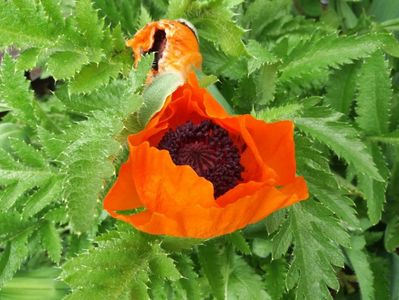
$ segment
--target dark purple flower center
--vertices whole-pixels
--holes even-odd
[[[241,173],[244,169],[240,162],[240,153],[238,149],[234,144],[226,130],[210,121],[206,120],[197,125],[194,124],[190,121],[178,127],[174,130],[170,129],[162,138],[158,146],[159,149],[164,149],[168,150],[175,165],[188,165],[192,167],[198,175],[203,177],[213,183],[215,199],[238,184],[241,179]]]

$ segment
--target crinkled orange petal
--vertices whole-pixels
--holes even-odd
[[[206,208],[196,204],[186,208],[175,214],[148,211],[132,216],[123,216],[124,220],[142,231],[154,234],[163,234],[180,237],[207,238],[227,234],[259,221],[278,209],[291,205],[303,199],[308,197],[306,184],[301,176],[299,177],[289,185],[279,190],[273,187],[265,186],[251,194],[242,197],[238,199],[233,203],[224,207],[212,207]]]
[[[108,193],[104,201],[104,208],[112,214],[116,211],[121,210],[129,210],[137,208],[143,206],[138,195],[137,194],[132,175],[132,168],[131,159],[129,161],[121,165],[118,177],[114,184]]]
[[[167,150],[160,150],[154,147],[150,147],[148,141],[136,146],[130,146],[132,165],[132,176],[136,187],[136,191],[142,202],[148,210],[169,213],[175,213],[180,211],[185,207],[190,207],[193,205],[199,205],[205,207],[217,206],[213,197],[213,187],[211,183],[203,177],[199,177],[191,167],[186,165],[178,166],[174,164]]]

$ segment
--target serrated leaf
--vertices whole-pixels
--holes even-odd
[[[276,88],[277,77],[277,73],[278,69],[276,64],[272,65],[265,64],[261,67],[258,74],[255,76],[256,92],[256,103],[260,105],[264,105],[269,103],[273,101]]]
[[[364,250],[365,243],[366,243],[363,236],[352,236],[351,243],[351,248],[345,250],[349,258],[350,262],[357,277],[358,282],[360,286],[361,296],[362,294],[362,299],[369,300],[375,299],[374,294],[374,283],[373,285],[374,278],[370,264],[368,256]]]
[[[390,219],[385,230],[384,239],[384,241],[385,249],[390,252],[394,252],[398,247],[399,249],[399,234],[398,236],[399,228],[399,216],[396,215]]]
[[[138,113],[138,117],[140,124],[145,125],[162,107],[168,96],[172,94],[176,89],[184,83],[184,79],[182,77],[180,73],[174,73],[170,72],[161,74],[155,77],[152,82],[144,91],[143,96],[144,100],[143,104]]]
[[[175,265],[174,260],[169,257],[166,254],[159,245],[154,244],[153,248],[153,258],[149,262],[151,270],[156,276],[162,279],[167,279],[173,281],[180,280],[181,276]]]
[[[314,38],[299,47],[290,54],[289,58],[284,63],[280,70],[281,74],[279,78],[280,83],[289,81],[295,78],[299,78],[304,74],[310,73],[330,67],[338,67],[339,65],[351,63],[354,60],[368,56],[376,50],[382,43],[377,35],[363,35],[355,37],[351,36],[345,37],[328,36],[321,38]]]
[[[114,115],[113,117],[106,112],[98,112],[92,118],[85,122],[81,122],[63,137],[71,142],[63,152],[61,158],[64,163],[63,173],[65,174],[63,185],[63,193],[66,200],[73,230],[80,232],[88,231],[95,225],[99,210],[99,196],[104,187],[104,179],[108,178],[114,174],[114,167],[107,158],[118,151],[119,146],[111,137],[122,129],[122,122]]]
[[[331,76],[327,87],[326,102],[330,104],[332,108],[348,116],[353,101],[355,97],[356,83],[358,79],[357,76],[357,69],[358,69],[356,64],[349,64],[343,66],[339,69],[333,72]]]
[[[61,52],[57,52],[51,55],[48,60],[47,64],[48,72],[53,75],[55,79],[68,79],[74,76],[76,72],[77,72],[81,69],[83,65],[89,63],[88,57],[83,53],[79,53],[71,51],[63,51]]]
[[[287,273],[287,263],[282,259],[278,260],[273,260],[268,264],[264,266],[265,274],[265,283],[267,291],[273,300],[277,300],[281,299],[285,291],[285,280]]]
[[[360,173],[368,174],[368,176],[378,181],[384,181],[373,161],[372,157],[366,150],[366,146],[360,139],[357,131],[348,124],[341,121],[342,115],[327,108],[321,107],[314,107],[308,109],[303,117],[295,119],[295,122],[299,129],[303,131],[327,145],[336,153],[342,157]]]
[[[26,123],[32,126],[36,125],[37,123],[34,106],[33,92],[29,90],[29,84],[22,72],[20,73],[15,70],[15,61],[7,54],[3,59],[0,75],[0,96],[15,115]]]
[[[46,14],[54,24],[58,27],[64,27],[65,23],[63,13],[59,4],[56,0],[40,0],[40,2],[45,10]]]
[[[251,254],[251,250],[245,238],[241,232],[239,230],[228,235],[227,234],[227,238],[237,250],[244,254],[248,255]]]
[[[286,120],[293,119],[300,116],[303,109],[303,105],[299,103],[290,103],[292,104],[287,104],[283,106],[276,106],[264,109],[257,113],[256,116],[257,118],[270,122],[282,120]]]
[[[259,69],[264,65],[269,65],[274,64],[278,62],[278,58],[265,47],[255,40],[249,40],[248,44],[246,45],[246,49],[248,53],[251,57],[248,61],[248,74],[250,74]]]
[[[69,86],[70,93],[87,93],[91,92],[108,83],[111,78],[116,78],[116,77],[121,69],[121,65],[117,63],[102,62],[98,64],[94,63],[84,66],[71,82]]]
[[[303,137],[297,139],[296,144],[296,154],[297,158],[298,172],[305,177],[310,190],[310,193],[319,199],[319,201],[349,225],[354,228],[360,228],[360,224],[354,208],[354,203],[351,199],[344,195],[336,179],[329,168],[329,160],[316,145]]]
[[[199,262],[212,290],[213,295],[218,299],[225,299],[225,292],[224,288],[225,280],[222,273],[222,266],[221,262],[218,258],[219,255],[218,250],[214,244],[209,243],[203,246],[198,247],[198,256]]]
[[[29,236],[29,233],[25,233],[8,242],[4,250],[1,254],[0,259],[0,287],[3,287],[6,282],[12,278],[16,271],[18,271],[21,265],[28,255],[27,240]]]
[[[94,48],[100,47],[103,36],[102,26],[99,22],[98,18],[97,13],[93,8],[90,0],[76,0],[76,6],[75,10],[76,14],[76,19],[79,31],[83,34],[84,38],[88,45]]]
[[[16,65],[16,69],[22,71],[29,70],[35,67],[37,63],[38,57],[40,53],[41,50],[38,48],[29,48],[27,49],[21,53],[17,60]]]
[[[382,213],[386,199],[385,194],[387,185],[387,181],[377,181],[364,174],[358,174],[358,188],[362,191],[367,202],[367,212],[370,220],[372,224],[377,224],[381,218]],[[386,180],[389,176],[389,171],[386,165],[386,160],[377,144],[369,144],[369,147],[379,170],[379,172]]]
[[[255,273],[253,269],[240,257],[236,255],[228,248],[220,252],[218,250],[213,244],[209,244],[198,248],[199,260],[202,268],[212,289],[213,295],[218,299],[270,299],[269,296],[263,288],[263,284],[259,275]]]
[[[392,96],[392,92],[390,80],[390,70],[386,61],[384,55],[381,51],[376,51],[371,57],[366,59],[360,71],[360,74],[358,80],[358,86],[359,94],[357,98],[357,111],[358,115],[356,120],[359,125],[367,134],[374,135],[383,134],[388,131]]]
[[[23,214],[24,217],[30,217],[34,215],[43,209],[48,205],[56,200],[60,200],[61,196],[61,182],[60,178],[54,177],[49,180],[45,184],[41,185],[39,190],[28,198],[24,207]]]
[[[189,295],[190,299],[197,300],[201,300],[201,293],[198,283],[197,285],[198,275],[194,270],[193,262],[187,255],[182,255],[177,258],[176,263],[177,263],[177,267],[179,271],[183,277],[180,281],[181,285],[186,291],[187,295]]]
[[[157,275],[152,273],[149,267],[149,262],[156,256],[160,254],[160,249],[153,251],[153,244],[151,236],[142,234],[136,231],[129,226],[118,226],[117,230],[105,234],[99,239],[97,247],[93,247],[88,251],[79,255],[74,258],[69,260],[63,267],[62,279],[72,287],[73,291],[66,299],[90,299],[103,298],[112,300],[127,299],[148,299],[146,287],[151,275]]]
[[[47,251],[48,255],[53,262],[57,264],[60,262],[62,249],[61,240],[54,223],[50,222],[46,222],[40,227],[40,231],[42,243],[45,250]]]
[[[333,265],[342,267],[344,260],[338,245],[349,245],[349,236],[344,230],[337,220],[333,217],[330,212],[314,201],[309,200],[307,202],[296,204],[292,209],[290,229],[293,233],[294,245],[294,260],[290,267],[287,279],[287,283],[289,288],[297,285],[296,294],[297,299],[308,299],[312,298],[321,299],[332,299],[327,287],[339,290],[339,283],[335,275]]]
[[[291,245],[292,241],[293,238],[292,233],[290,230],[290,214],[288,218],[282,225],[281,224],[279,231],[274,236],[272,240],[273,244],[272,251],[272,255],[273,259],[278,259],[282,257],[288,250],[288,249]]]

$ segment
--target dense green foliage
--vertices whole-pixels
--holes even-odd
[[[399,41],[399,2],[395,0],[330,0],[328,6],[312,0],[151,0],[67,0],[0,0],[0,50],[4,55],[0,68],[0,298],[5,299],[133,299],[362,299],[366,300],[399,299]],[[310,189],[311,199],[277,212],[259,223],[224,237],[203,241],[150,236],[112,219],[102,209],[102,199],[114,180],[120,163],[126,159],[126,135],[138,131],[161,106],[166,96],[180,82],[172,76],[159,76],[150,89],[144,89],[144,82],[153,58],[146,57],[135,72],[131,52],[123,42],[146,23],[163,18],[186,18],[197,27],[204,61],[202,83],[214,83],[221,93],[218,99],[236,113],[248,113],[267,121],[293,119],[296,125],[297,173],[304,176]],[[40,66],[42,79],[51,76],[56,80],[55,92],[37,95],[23,73]]]

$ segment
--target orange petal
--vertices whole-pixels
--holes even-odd
[[[135,184],[137,193],[142,202],[149,211],[154,212],[160,212],[169,214],[173,214],[185,208],[196,204],[205,207],[209,207],[216,206],[213,195],[213,184],[204,178],[198,176],[194,170],[189,166],[176,166],[173,162],[167,150],[160,150],[154,147],[150,147],[148,142],[144,142],[138,146],[130,146],[132,167],[132,174]]]
[[[104,207],[111,215],[115,215],[115,211],[122,210],[129,210],[144,206],[140,201],[135,188],[133,179],[132,175],[132,171],[131,160],[121,165],[117,179],[112,187],[106,196],[104,202]]]
[[[148,233],[155,234],[164,234],[179,237],[208,238],[230,233],[251,224],[258,222],[273,212],[307,198],[307,189],[303,178],[299,177],[291,184],[282,190],[266,186],[252,194],[242,197],[233,203],[224,207],[211,207],[207,208],[194,204],[173,215],[162,212],[144,212],[137,215],[129,216],[124,216],[124,221],[129,222],[137,228]]]

